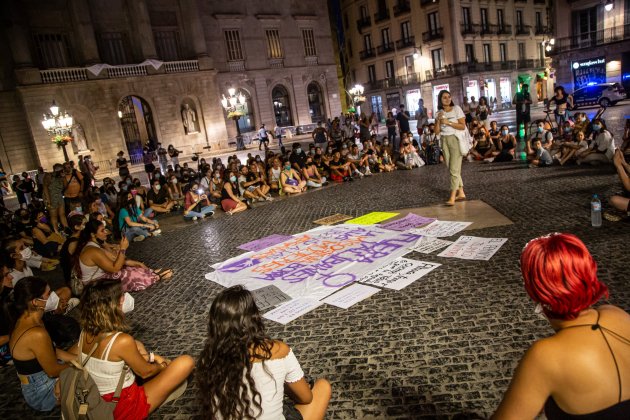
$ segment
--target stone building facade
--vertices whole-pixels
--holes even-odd
[[[421,97],[431,116],[439,89],[449,89],[459,104],[465,96],[478,98],[483,96],[496,101],[499,109],[510,102],[521,83],[529,83],[531,93],[537,93],[540,100],[548,95],[548,91],[553,85],[550,75],[549,60],[545,55],[542,43],[552,37],[552,2],[548,0],[358,0],[341,0],[345,41],[343,57],[347,65],[349,86],[359,83],[365,87],[367,101],[362,108],[366,113],[376,112],[383,117],[388,110],[403,104],[412,112],[418,107],[418,101]]]
[[[233,2],[190,0],[10,0],[3,3],[4,26],[0,31],[0,161],[7,172],[13,173],[42,166],[49,168],[64,157],[42,126],[42,117],[54,100],[61,109],[69,111],[77,124],[72,132],[75,139],[67,148],[71,160],[86,152],[102,165],[112,165],[119,149],[138,164],[143,145],[173,145],[189,156],[195,152],[233,148],[236,134],[236,123],[228,117],[220,102],[231,87],[246,98],[238,124],[243,133],[255,132],[263,122],[267,128],[305,125],[336,115],[341,111],[327,6],[324,0],[307,2],[274,0],[263,2],[254,0]]]

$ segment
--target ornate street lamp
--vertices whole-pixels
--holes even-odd
[[[72,140],[73,117],[65,111],[61,112],[54,99],[50,108],[50,113],[45,113],[43,117],[42,124],[44,128],[52,137],[51,139],[58,147],[63,149],[65,162],[69,162],[69,159],[66,148],[67,144]]]
[[[230,88],[228,91],[228,97],[222,95],[221,103],[227,114],[227,119],[233,119],[235,122],[237,133],[236,141],[237,145],[237,150],[244,150],[245,148],[238,121],[244,114],[243,107],[246,103],[247,98],[240,92],[237,95],[236,89]]]
[[[353,107],[356,113],[356,108],[362,105],[366,100],[365,96],[363,96],[364,91],[364,87],[360,84],[356,84],[355,86],[348,90],[348,92],[350,95],[353,103]]]

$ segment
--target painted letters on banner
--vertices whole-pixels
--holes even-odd
[[[441,265],[437,263],[413,260],[404,258],[398,258],[388,264],[371,272],[359,280],[359,282],[368,285],[383,287],[396,290],[400,290],[422,277]]]
[[[437,256],[443,257],[456,258],[471,260],[483,260],[488,261],[501,247],[507,240],[507,238],[485,238],[469,236],[461,236],[460,238]]]
[[[448,237],[452,236],[465,229],[473,223],[471,222],[445,221],[437,220],[421,228],[415,229],[410,230],[409,232],[417,234],[424,236],[439,237]]]

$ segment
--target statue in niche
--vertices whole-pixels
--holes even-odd
[[[182,120],[185,132],[186,135],[195,133],[199,133],[197,126],[197,118],[195,110],[187,103],[184,103],[181,112]]]
[[[72,141],[74,152],[79,153],[89,151],[88,145],[84,130],[81,124],[78,123],[73,126],[72,131],[73,143]]]

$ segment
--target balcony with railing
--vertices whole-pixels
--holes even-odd
[[[361,60],[366,60],[364,59],[372,58],[376,56],[376,51],[374,48],[370,48],[362,51],[360,51],[359,55]]]
[[[396,41],[396,48],[398,49],[402,49],[411,47],[415,47],[415,37],[413,36],[409,36],[411,37],[404,38]]]
[[[411,12],[410,11],[410,5],[409,1],[405,0],[399,0],[397,4],[393,6],[395,7],[393,8],[394,12],[394,17],[397,17],[403,14]]]
[[[384,54],[391,52],[393,52],[395,48],[394,47],[394,43],[392,42],[388,42],[390,43],[384,43],[381,45],[377,47],[377,52],[379,55]]]
[[[357,20],[357,27],[358,31],[362,31],[364,28],[372,26],[371,25],[371,18],[368,16],[364,16],[366,17],[361,17],[361,18]]]
[[[387,20],[390,18],[390,14],[388,9],[384,9],[374,14],[374,22],[377,23]]]
[[[531,31],[531,26],[529,25],[517,25],[516,28],[516,35],[530,35]]]
[[[559,53],[588,48],[594,48],[617,42],[627,42],[630,38],[630,24],[628,24],[600,30],[588,32],[568,37],[557,38],[552,49],[548,54],[552,56]]]
[[[498,33],[498,25],[490,24],[482,24],[481,23],[479,32],[481,36],[493,35]]]
[[[545,65],[544,60],[530,59],[525,60],[511,61],[476,62],[470,63],[466,62],[449,65],[436,69],[425,71],[425,81],[431,80],[444,77],[462,76],[473,73],[482,73],[492,71],[500,71],[522,69],[528,69],[541,68]]]
[[[552,35],[553,33],[552,27],[541,25],[539,26],[535,26],[535,35]]]
[[[476,35],[478,32],[478,25],[473,24],[469,23],[462,23],[461,26],[461,32],[462,36]]]
[[[425,43],[437,40],[440,40],[444,38],[444,33],[443,28],[436,28],[429,31],[423,32],[422,37],[423,42]]]
[[[500,35],[512,35],[512,26],[507,24],[502,24],[504,25],[497,25],[497,34]]]

